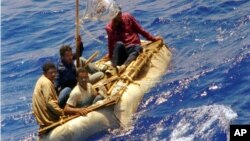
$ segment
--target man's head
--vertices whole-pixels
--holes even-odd
[[[81,86],[86,88],[88,81],[89,83],[89,78],[88,73],[84,68],[80,68],[79,70],[78,68],[77,75],[77,80],[78,82]]]
[[[71,64],[73,61],[73,57],[72,48],[68,45],[63,45],[60,49],[60,56],[63,61],[68,64]]]
[[[117,7],[119,8],[119,12],[117,14],[114,18],[113,21],[119,23],[121,22],[122,18],[122,14],[121,7]]]
[[[55,80],[56,72],[56,67],[53,63],[49,62],[47,63],[45,63],[42,68],[43,68],[43,73],[45,76],[46,77],[53,82]]]

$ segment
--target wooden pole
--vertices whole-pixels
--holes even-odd
[[[97,103],[90,106],[85,109],[86,114],[93,111],[98,109],[102,107],[108,106],[116,104],[116,101],[118,101],[119,97],[115,96],[111,97],[110,97],[104,100],[103,103],[99,104]],[[56,122],[51,125],[48,126],[41,129],[39,129],[38,134],[40,135],[44,134],[52,129],[56,128],[56,127],[61,125],[67,122],[68,121],[78,117],[82,115],[72,115],[72,116],[59,120],[61,121]]]
[[[99,54],[99,51],[95,51],[86,61],[84,65],[81,67],[86,67],[89,63],[93,61],[95,57]]]
[[[78,35],[79,37],[79,0],[76,0],[76,16],[75,14],[76,18],[75,20],[76,26],[75,38],[76,52],[76,64],[78,65],[76,65],[78,69],[80,66],[80,59],[79,61],[80,56],[80,52],[78,51],[80,51],[78,43],[81,42],[77,40],[79,40]]]

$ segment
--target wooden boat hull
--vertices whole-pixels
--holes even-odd
[[[59,126],[52,130],[48,133],[40,136],[40,140],[49,141],[47,140],[59,141],[66,140],[64,141],[75,140],[84,140],[94,134],[104,130],[117,128],[121,126],[126,127],[131,125],[131,120],[133,115],[136,111],[144,94],[152,88],[159,81],[161,76],[165,74],[170,61],[172,55],[168,47],[162,44],[160,48],[155,50],[155,52],[141,69],[136,77],[133,82],[127,85],[125,90],[122,94],[119,102],[115,105],[98,109],[89,113],[85,116],[80,116],[65,123]]]

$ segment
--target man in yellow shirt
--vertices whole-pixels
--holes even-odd
[[[37,121],[40,126],[40,129],[50,125],[58,121],[59,121],[60,117],[64,115],[63,109],[60,108],[58,104],[58,99],[55,88],[53,83],[55,79],[56,73],[56,66],[52,63],[45,63],[43,66],[43,74],[38,80],[36,83],[32,99],[32,107],[35,117]]]

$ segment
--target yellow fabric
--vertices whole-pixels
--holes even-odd
[[[43,75],[38,79],[38,80],[35,86],[35,87],[32,100],[32,106],[35,117],[41,128],[52,124],[57,121],[59,121],[59,117],[63,115],[64,115],[63,111],[64,110],[59,107],[57,100],[58,99],[57,96],[53,83],[47,78]]]

